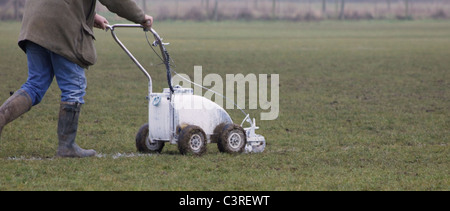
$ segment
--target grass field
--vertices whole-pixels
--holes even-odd
[[[450,23],[442,21],[371,21],[356,22],[328,22],[306,23],[274,22],[225,22],[213,23],[167,22],[155,23],[155,27],[170,45],[169,49],[179,72],[193,75],[193,65],[202,65],[204,75],[209,73],[228,74],[280,74],[280,116],[275,121],[257,121],[261,129],[257,131],[266,137],[267,143],[266,151],[261,154],[244,154],[235,156],[218,152],[216,144],[209,145],[207,155],[200,157],[179,155],[176,145],[166,145],[161,155],[145,155],[136,153],[134,138],[139,127],[146,122],[146,79],[113,41],[109,33],[96,31],[96,44],[99,57],[98,63],[87,71],[88,83],[86,102],[82,111],[77,142],[83,147],[96,149],[100,156],[86,159],[54,159],[57,146],[56,131],[60,92],[55,82],[41,103],[24,116],[5,127],[0,142],[0,190],[446,190],[450,190]],[[27,78],[26,57],[15,44],[21,24],[0,22],[0,101],[4,102],[12,91],[17,90]],[[154,55],[146,45],[142,31],[120,31],[122,38],[150,70],[155,84],[153,91],[158,92],[166,86],[165,75]],[[238,111],[229,111],[237,123],[243,119]],[[250,110],[253,116],[258,117],[261,110]]]

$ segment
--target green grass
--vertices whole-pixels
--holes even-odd
[[[176,145],[167,145],[160,155],[136,155],[134,143],[135,133],[146,120],[146,79],[114,42],[109,34],[96,30],[96,44],[99,57],[98,63],[87,71],[88,83],[86,102],[82,110],[77,142],[83,147],[96,149],[103,156],[84,159],[54,159],[57,146],[56,129],[60,91],[54,82],[42,103],[22,117],[5,127],[0,142],[0,190],[450,190],[450,149],[449,145],[450,125],[450,22],[438,21],[391,22],[385,21],[365,22],[348,22],[291,23],[287,22],[229,22],[211,23],[169,22],[155,23],[155,28],[170,45],[169,49],[179,72],[193,75],[193,65],[203,65],[203,74],[280,74],[280,117],[274,121],[257,121],[261,129],[257,131],[266,137],[267,143],[266,151],[261,154],[228,155],[219,153],[215,144],[210,144],[207,155],[200,157],[179,155]],[[27,78],[26,57],[15,44],[21,24],[0,22],[0,101],[4,102],[12,91],[17,90]],[[154,92],[160,92],[166,85],[164,71],[147,46],[142,31],[120,31],[121,37],[150,70],[154,81]],[[229,111],[237,123],[243,119],[238,111]],[[250,110],[251,114],[259,119],[260,110]],[[135,156],[118,156],[118,153]]]

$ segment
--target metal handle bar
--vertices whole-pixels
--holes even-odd
[[[150,75],[146,70],[133,55],[118,38],[116,34],[115,33],[115,28],[144,28],[142,25],[138,24],[116,24],[114,25],[107,25],[107,30],[111,30],[111,33],[114,39],[119,45],[126,53],[131,59],[145,75],[150,82],[151,85],[151,80],[152,80]],[[150,28],[150,32],[154,35],[155,41],[152,45],[156,47],[158,44],[160,47],[163,61],[166,67],[167,73],[167,78],[170,89],[173,93],[173,88],[171,83],[170,66],[169,55],[166,49],[165,50],[165,45],[167,45],[170,43],[163,43],[161,38],[156,31],[152,28]],[[147,31],[146,29],[143,30]]]
[[[113,25],[107,25],[107,30],[110,29],[108,30],[114,31],[115,28],[142,28],[146,31],[150,31],[155,37],[156,40],[158,41],[162,41],[161,37],[158,34],[153,28],[150,28],[150,30],[146,30],[142,25],[138,24],[117,24]]]
[[[138,67],[146,76],[149,81],[151,82],[151,80],[152,80],[150,75],[147,71],[133,55],[118,38],[115,32],[115,28],[120,27],[128,27],[143,28],[143,26],[142,25],[134,24],[118,24],[114,25],[107,25],[107,30],[111,30],[111,33],[114,39],[118,44],[125,52]]]

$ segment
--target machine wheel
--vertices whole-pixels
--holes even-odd
[[[240,153],[244,152],[245,147],[247,142],[247,140],[244,129],[240,126],[236,124],[227,124],[222,127],[222,130],[219,136],[218,143],[218,148],[220,152],[224,152],[234,154]]]
[[[136,136],[136,147],[138,151],[138,152],[145,153],[160,153],[162,150],[165,144],[166,143],[162,141],[158,141],[155,143],[151,143],[148,136],[149,129],[149,125],[148,124],[144,124],[139,130]]]
[[[211,143],[219,143],[220,137],[222,133],[223,129],[227,124],[226,123],[222,123],[218,125],[217,125],[211,137]]]
[[[199,156],[203,155],[206,152],[207,148],[206,136],[204,132],[200,127],[192,125],[189,125],[182,129],[179,135],[178,142],[178,148],[181,154],[185,155],[187,154],[191,154]]]

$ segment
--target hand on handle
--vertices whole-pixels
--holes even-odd
[[[108,27],[106,26],[110,23],[107,20],[107,19],[100,15],[96,14],[94,20],[94,27],[104,30]]]
[[[153,17],[148,15],[145,15],[145,19],[143,23],[140,24],[143,26],[143,27],[145,31],[150,31],[151,27],[152,29],[153,21]]]

